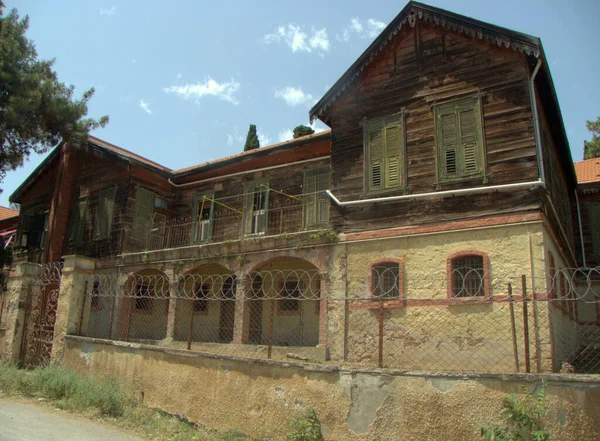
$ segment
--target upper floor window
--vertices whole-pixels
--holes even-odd
[[[212,233],[212,229],[214,210],[214,193],[199,193],[195,195],[193,212],[195,226],[194,231],[194,242],[206,242],[210,240]]]
[[[21,221],[21,245],[30,248],[44,248],[48,229],[48,212],[37,212],[34,210],[27,210],[24,214]]]
[[[99,194],[94,235],[94,239],[104,239],[110,237],[114,207],[116,187],[101,190]]]
[[[304,227],[308,229],[316,227],[327,226],[329,219],[329,199],[325,192],[329,187],[330,174],[328,169],[313,169],[305,171],[304,178],[303,197]]]
[[[88,204],[88,197],[76,199],[73,204],[70,220],[69,233],[69,243],[80,243],[83,241],[86,221],[86,216]]]
[[[402,293],[401,264],[398,262],[380,262],[371,266],[371,292],[374,299],[401,299]]]
[[[434,106],[436,134],[438,177],[438,182],[443,182],[479,176],[485,176],[485,148],[483,138],[481,105],[479,96],[474,98],[466,98],[440,104]]]
[[[487,255],[483,253],[475,251],[467,251],[450,256],[447,263],[449,291],[448,297],[453,298],[474,297],[490,295],[489,276],[488,272],[489,262]]]
[[[405,186],[405,149],[403,125],[403,114],[401,113],[382,118],[379,118],[364,122],[365,172],[367,191],[377,191],[401,187]]]
[[[269,195],[269,188],[266,181],[254,181],[246,184],[245,189],[244,218],[244,234],[248,235],[253,234],[263,234],[267,233],[268,223]]]

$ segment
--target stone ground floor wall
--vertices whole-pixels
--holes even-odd
[[[520,392],[523,386],[532,391],[541,384],[541,378],[547,378],[549,411],[547,419],[556,439],[567,441],[600,440],[600,377],[556,375],[539,376],[527,375],[505,375],[449,374],[386,370],[361,370],[343,369],[333,366],[307,365],[212,355],[126,343],[100,341],[88,338],[67,336],[63,364],[87,375],[115,378],[148,406],[183,415],[209,428],[222,430],[238,429],[256,437],[271,436],[273,440],[286,440],[289,419],[300,415],[308,408],[314,408],[320,418],[326,441],[406,440],[451,441],[479,440],[479,426],[499,421],[499,411],[506,394]]]

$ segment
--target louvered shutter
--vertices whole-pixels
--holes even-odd
[[[439,146],[440,171],[441,177],[452,177],[457,175],[458,171],[458,157],[457,153],[458,141],[458,137],[456,119],[457,119],[455,109],[449,109],[438,115],[439,122],[438,126]]]
[[[386,126],[385,131],[385,187],[387,188],[400,186],[402,181],[401,171],[402,135],[402,130],[400,125],[394,125],[392,126]]]
[[[478,140],[478,130],[476,122],[476,108],[469,106],[470,108],[459,110],[458,114],[460,126],[460,141],[462,153],[462,173],[466,175],[476,173],[480,171],[480,166]]]
[[[256,190],[261,192],[262,205],[261,206],[261,212],[257,219],[257,224],[256,233],[266,233],[268,229],[269,205],[269,190],[265,186],[261,186]]]
[[[73,243],[77,243],[83,241],[83,235],[85,227],[85,223],[87,207],[87,198],[85,199],[80,199],[74,202],[70,221],[69,242]]]
[[[134,237],[140,240],[145,240],[148,232],[151,225],[154,208],[154,204],[155,194],[142,188],[138,188],[136,192],[136,201],[134,210],[133,229]]]
[[[369,127],[368,138],[369,170],[369,186],[371,190],[378,190],[383,188],[384,184],[383,167],[384,169],[384,133],[382,125]]]
[[[243,225],[243,230],[245,235],[252,234],[253,214],[254,193],[255,189],[253,183],[248,183],[245,185],[244,196]]]
[[[111,188],[102,190],[99,195],[96,217],[96,221],[94,237],[96,239],[101,239],[108,238],[110,234],[114,209],[114,203],[116,188]]]
[[[306,229],[312,226],[316,223],[317,199],[317,185],[318,175],[314,170],[305,173],[304,184],[304,223]]]
[[[317,197],[317,221],[320,225],[324,225],[328,223],[329,219],[329,199],[325,191],[329,189],[329,170],[321,172],[318,176],[317,189],[318,192]]]

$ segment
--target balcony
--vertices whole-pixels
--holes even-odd
[[[203,204],[196,209],[199,215],[194,218],[179,218],[158,221],[144,227],[124,232],[122,253],[136,253],[239,240],[257,241],[263,238],[316,230],[323,230],[329,228],[329,201],[324,191],[309,194],[293,195],[274,195],[270,204],[259,195],[243,202],[242,195],[227,203],[215,200],[203,200]]]

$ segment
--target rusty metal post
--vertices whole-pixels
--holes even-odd
[[[379,307],[378,321],[379,327],[378,351],[378,366],[380,369],[383,365],[383,354],[384,320],[384,303],[385,302],[381,301]]]
[[[526,286],[526,276],[522,275],[521,279],[522,283],[523,305],[524,345],[525,368],[525,372],[529,373],[531,372],[530,365],[529,340],[528,315],[528,304]]]
[[[518,374],[520,372],[518,355],[518,351],[516,330],[516,326],[514,308],[514,300],[512,294],[512,285],[510,282],[508,285],[508,294],[511,326],[512,340],[514,360],[515,364],[515,370]]]
[[[131,322],[131,320],[132,312],[135,307],[136,298],[131,298],[129,303],[130,303],[128,314],[127,326],[126,341],[129,341]]]
[[[88,281],[85,281],[84,288],[84,298],[81,313],[79,324],[79,330],[78,335],[81,336],[82,330],[83,321],[86,303],[88,296]],[[91,303],[91,299],[90,297],[90,301]]]
[[[274,313],[275,305],[275,300],[273,297],[271,300],[270,316],[269,323],[268,350],[268,359],[271,359],[272,355],[272,351],[273,329]]]
[[[194,299],[190,300],[190,323],[188,331],[187,349],[191,351],[192,338],[194,319]]]

